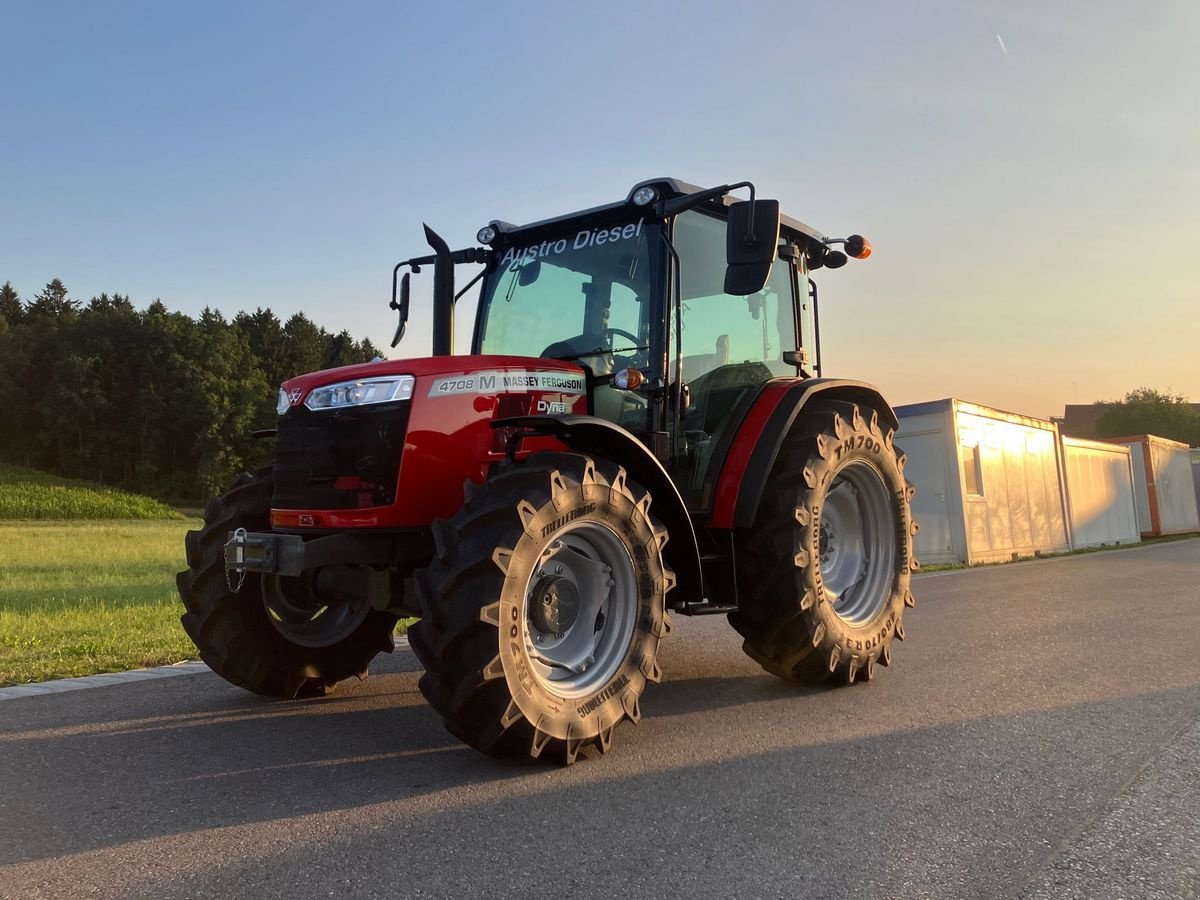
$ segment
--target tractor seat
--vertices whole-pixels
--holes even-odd
[[[772,373],[764,363],[755,360],[743,363],[726,364],[699,377],[691,383],[692,395],[692,408],[685,423],[689,429],[702,431],[710,435],[720,432],[729,421],[748,390],[753,390],[771,379]]]
[[[683,377],[685,382],[689,382],[709,372],[728,364],[730,360],[730,335],[722,334],[716,338],[713,353],[684,356],[683,361]]]
[[[582,334],[566,340],[555,342],[544,349],[540,355],[541,358],[556,358],[573,357],[599,347],[605,347],[606,343],[603,335],[588,335]],[[580,357],[576,361],[588,367],[594,376],[608,375],[615,372],[614,357],[610,349]]]

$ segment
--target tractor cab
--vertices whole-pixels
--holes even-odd
[[[487,250],[459,251],[451,257],[484,264],[471,352],[574,361],[588,373],[588,413],[629,431],[652,448],[671,473],[693,512],[705,513],[713,497],[712,469],[757,390],[773,378],[805,378],[820,374],[815,287],[808,278],[809,268],[845,263],[845,255],[830,248],[834,242],[799,221],[780,216],[776,201],[731,201],[728,186],[708,191],[670,178],[636,184],[625,201],[523,226],[493,221],[476,235]]]

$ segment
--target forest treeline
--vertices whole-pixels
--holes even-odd
[[[333,335],[299,312],[283,322],[268,309],[239,313],[230,320],[208,307],[197,318],[168,310],[159,299],[140,311],[127,296],[102,294],[85,303],[73,299],[57,278],[27,302],[6,282],[0,289],[0,461],[127,488],[178,502],[194,501],[224,490],[240,471],[270,459],[271,442],[253,439],[252,431],[273,425],[279,383],[298,373],[368,361],[379,353],[369,340],[356,341],[346,330]]]

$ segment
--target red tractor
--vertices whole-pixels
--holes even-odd
[[[671,631],[671,615],[727,614],[747,653],[773,675],[801,683],[866,681],[889,662],[911,592],[913,522],[903,456],[892,446],[896,417],[877,389],[861,382],[821,377],[816,286],[809,273],[871,254],[862,236],[832,239],[780,214],[778,201],[757,199],[749,182],[702,189],[668,178],[638,183],[622,201],[522,226],[495,221],[478,232],[479,246],[455,251],[426,227],[433,254],[400,262],[393,273],[393,301],[402,337],[409,308],[409,273],[433,266],[433,357],[375,362],[295,377],[280,388],[274,465],[247,476],[206,508],[204,528],[186,537],[188,570],[178,576],[185,628],[210,667],[233,684],[282,699],[318,693],[365,670],[378,651],[391,651],[398,617],[419,616],[408,637],[425,670],[419,688],[456,736],[484,752],[503,757],[551,757],[570,764],[584,747],[607,751],[617,724],[640,717],[639,700],[647,684],[659,681],[658,642]],[[482,265],[471,354],[452,354],[455,267]]]

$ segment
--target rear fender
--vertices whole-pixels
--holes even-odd
[[[576,452],[596,455],[624,467],[629,477],[651,493],[653,515],[667,528],[670,537],[664,549],[664,559],[675,572],[676,584],[671,596],[672,605],[681,602],[694,603],[703,600],[704,589],[696,534],[685,504],[677,488],[664,468],[647,447],[626,430],[606,420],[586,415],[516,417],[497,420],[492,423],[493,428],[514,427],[553,436]]]
[[[814,378],[796,381],[771,383],[764,389],[743,421],[727,455],[717,483],[709,526],[713,528],[749,527],[753,525],[767,481],[785,438],[804,411],[823,402],[834,401],[852,402],[875,410],[883,427],[895,430],[899,426],[897,417],[878,389],[867,383],[841,379]]]

